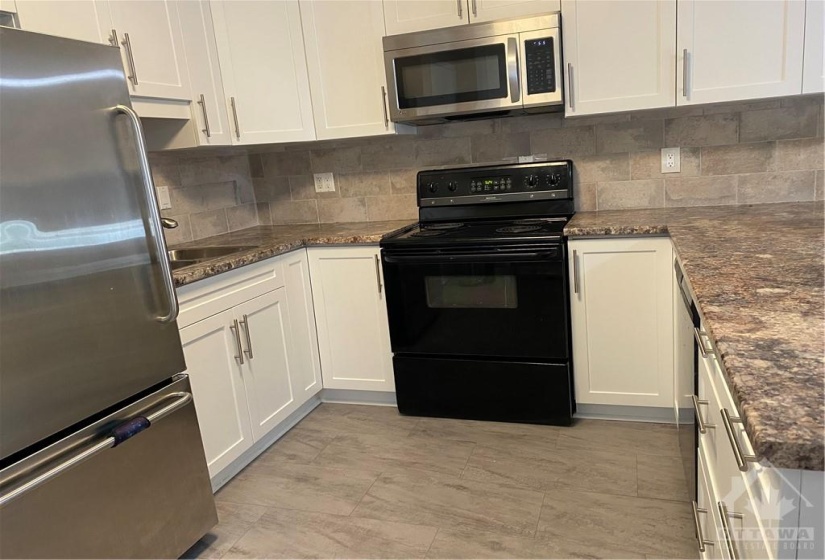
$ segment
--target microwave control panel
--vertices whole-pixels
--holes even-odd
[[[554,60],[554,48],[552,36],[538,39],[530,39],[525,41],[526,73],[527,95],[556,92]]]

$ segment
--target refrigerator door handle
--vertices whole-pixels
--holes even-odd
[[[146,148],[139,117],[130,107],[123,105],[116,105],[115,111],[128,116],[134,129],[140,167],[146,196],[150,222],[165,290],[168,301],[168,311],[156,319],[163,323],[171,323],[178,317],[179,307],[174,285],[162,227],[158,201],[151,177],[151,171],[146,154]]]
[[[72,455],[23,484],[6,493],[0,494],[0,507],[49,481],[62,473],[91,458],[106,449],[112,448],[150,427],[152,423],[165,417],[189,403],[192,399],[191,393],[187,392],[170,393],[167,397],[176,397],[174,401],[148,415],[138,416],[117,425],[105,439]],[[0,481],[1,489],[5,481]]]

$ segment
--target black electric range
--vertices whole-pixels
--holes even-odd
[[[419,223],[381,241],[398,408],[403,414],[551,424],[570,424],[574,410],[571,361],[567,263],[563,228],[573,214],[572,162],[564,161],[477,167],[419,172],[417,179]]]

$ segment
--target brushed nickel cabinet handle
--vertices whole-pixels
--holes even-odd
[[[683,95],[687,100],[689,97],[689,89],[688,85],[689,75],[689,54],[688,49],[683,49]]]
[[[382,293],[383,287],[381,279],[380,268],[380,260],[378,255],[374,255],[375,265],[375,270],[376,274],[377,286],[379,297]]]
[[[477,17],[477,0],[471,0],[472,6],[472,13],[474,17]]]
[[[118,37],[116,29],[112,29],[108,40],[111,46],[117,47],[119,43]]]
[[[728,551],[731,560],[738,560],[739,556],[734,541],[730,527],[729,518],[739,519],[743,518],[742,514],[734,512],[729,512],[725,503],[723,502],[718,502],[717,506],[721,519],[722,527],[725,541]]]
[[[708,348],[705,346],[703,336],[707,336],[707,332],[701,331],[698,327],[694,327],[694,337],[697,343],[700,352],[702,357],[706,358],[710,355],[716,355],[716,352],[712,348]]]
[[[457,0],[457,14],[460,20],[463,16],[463,8],[462,4],[464,0]]]
[[[131,43],[129,33],[124,33],[124,39],[122,42],[122,44],[126,50],[127,58],[130,69],[131,75],[127,76],[132,82],[134,86],[140,85],[139,84]]]
[[[237,350],[237,354],[235,355],[235,359],[238,360],[240,365],[244,365],[244,353],[242,347],[240,333],[239,321],[235,318],[230,326],[230,330],[233,332]]]
[[[198,104],[201,105],[204,122],[204,127],[202,130],[205,134],[207,138],[211,138],[211,133],[209,124],[205,98],[204,94],[200,94]]]
[[[384,119],[385,130],[388,130],[389,124],[389,120],[387,108],[387,97],[386,90],[385,86],[381,86],[382,100],[382,107],[383,111]]]
[[[573,67],[572,63],[568,63],[567,73],[568,75],[568,104],[571,111],[575,110],[574,92],[573,73]]]
[[[707,434],[707,428],[715,428],[715,425],[706,423],[704,421],[701,414],[700,405],[704,405],[706,406],[709,404],[707,400],[699,400],[696,395],[692,395],[692,399],[697,422],[698,430],[701,434]]]
[[[758,458],[754,455],[749,455],[744,453],[734,432],[732,424],[735,423],[743,424],[741,417],[732,417],[726,408],[722,408],[721,411],[723,423],[734,454],[734,457],[738,467],[741,472],[747,472],[749,467],[748,462],[757,462]]]
[[[230,103],[232,111],[236,134],[236,138],[240,141],[241,135],[237,111],[235,98],[234,96],[230,98]]]
[[[247,350],[244,351],[250,360],[254,359],[251,339],[250,328],[247,314],[243,314],[243,319],[239,322],[243,327],[245,332],[245,336],[247,344]]]
[[[578,259],[577,251],[573,249],[573,271],[574,289],[574,293],[578,294],[580,290],[579,280]]]
[[[707,510],[703,508],[699,508],[696,501],[692,501],[692,505],[695,527],[695,532],[697,540],[699,544],[699,551],[703,553],[706,552],[706,546],[715,546],[715,541],[707,540],[704,537],[699,517],[699,513],[708,514]]]

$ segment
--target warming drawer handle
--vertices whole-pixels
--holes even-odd
[[[136,416],[117,425],[105,439],[78,452],[65,459],[36,477],[6,493],[0,494],[0,507],[45,483],[68,470],[91,458],[106,449],[113,448],[147,429],[154,423],[186,405],[193,399],[190,392],[176,392],[168,394],[165,398],[176,397],[174,401],[150,414]]]
[[[707,428],[713,428],[717,427],[713,424],[709,424],[704,421],[702,415],[700,408],[700,405],[704,405],[706,406],[709,404],[707,400],[699,400],[696,395],[691,395],[693,403],[696,419],[698,430],[702,434],[707,434]]]
[[[173,322],[177,317],[180,310],[172,277],[171,266],[169,261],[156,192],[152,180],[151,169],[146,154],[146,147],[139,117],[132,108],[124,105],[118,105],[114,108],[117,113],[125,114],[131,120],[136,143],[139,163],[149,215],[149,220],[153,235],[155,248],[160,266],[162,279],[168,302],[168,309],[166,314],[160,316],[156,319],[163,323]]]

